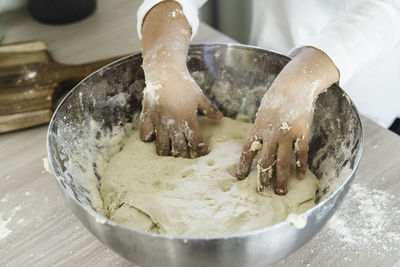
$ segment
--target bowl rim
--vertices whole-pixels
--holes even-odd
[[[73,87],[64,97],[54,111],[49,124],[46,136],[46,147],[48,159],[52,172],[61,190],[81,208],[82,208],[98,222],[109,225],[119,227],[125,230],[134,232],[136,234],[143,235],[149,237],[170,240],[175,240],[184,242],[209,241],[215,241],[255,236],[274,229],[289,225],[291,224],[286,220],[280,222],[266,227],[254,230],[227,235],[221,235],[206,237],[194,237],[174,236],[163,234],[159,234],[147,232],[123,225],[109,219],[95,210],[79,202],[72,194],[69,190],[65,190],[59,178],[56,176],[55,169],[51,161],[50,142],[51,129],[55,123],[54,119],[58,111],[65,102],[81,84],[85,83],[93,75],[97,75],[99,71],[104,70],[112,65],[116,65],[126,60],[131,57],[135,57],[142,54],[138,51],[112,62],[98,69],[86,77]],[[319,209],[338,195],[344,189],[347,184],[351,182],[351,178],[354,177],[360,163],[364,149],[364,130],[357,107],[345,91],[336,83],[330,86],[337,87],[350,101],[351,105],[355,112],[357,120],[361,126],[360,137],[360,149],[351,172],[344,181],[330,196],[304,212],[296,215],[302,217],[307,217],[312,213]],[[234,48],[248,50],[255,50],[261,52],[273,53],[281,57],[291,60],[292,58],[279,52],[257,46],[233,43],[215,42],[198,42],[190,44],[189,51],[191,47],[204,47],[223,46],[229,48]]]

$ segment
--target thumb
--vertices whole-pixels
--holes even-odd
[[[204,114],[205,115],[211,119],[217,120],[222,118],[223,115],[221,111],[219,111],[215,105],[213,105],[205,95],[202,95],[200,99],[199,106],[199,108]]]
[[[148,142],[153,140],[154,138],[155,129],[148,112],[142,112],[140,120],[139,129],[140,127],[140,137],[142,140],[143,141]]]

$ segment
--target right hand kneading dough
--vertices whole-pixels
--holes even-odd
[[[209,146],[209,154],[200,158],[190,159],[157,156],[153,143],[145,143],[140,140],[138,131],[133,132],[120,152],[113,156],[101,180],[101,192],[107,217],[114,221],[140,230],[173,236],[192,237],[204,237],[228,235],[263,228],[285,220],[289,213],[301,213],[315,205],[315,197],[318,186],[318,179],[308,170],[303,180],[298,180],[293,173],[288,182],[288,193],[284,196],[277,196],[271,191],[263,195],[258,194],[256,190],[256,180],[257,172],[254,165],[247,179],[240,181],[235,177],[235,165],[238,161],[243,142],[252,124],[225,118],[219,121],[213,121],[201,116],[199,120],[202,133]]]

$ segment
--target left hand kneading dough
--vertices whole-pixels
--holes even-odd
[[[234,171],[240,155],[243,142],[252,124],[225,118],[219,121],[213,121],[201,116],[199,120],[201,131],[209,146],[209,154],[200,158],[190,159],[157,156],[154,143],[145,143],[140,140],[138,131],[133,132],[120,152],[113,156],[101,180],[101,192],[107,217],[114,221],[140,230],[173,236],[192,237],[205,237],[227,235],[263,228],[285,220],[289,213],[301,213],[314,206],[316,192],[319,184],[317,178],[308,170],[303,180],[298,180],[293,173],[288,182],[288,193],[284,196],[276,196],[272,191],[263,196],[256,192],[256,180],[257,172],[254,164],[247,179],[238,182]]]

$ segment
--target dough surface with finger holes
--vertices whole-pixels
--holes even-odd
[[[284,196],[277,196],[271,190],[261,195],[256,192],[256,180],[257,172],[255,159],[249,176],[240,182],[234,175],[234,168],[238,161],[244,141],[253,124],[225,118],[219,121],[213,121],[205,117],[200,117],[199,122],[203,136],[209,148],[209,154],[200,158],[190,159],[157,156],[154,143],[147,143],[140,141],[138,132],[134,132],[127,140],[123,149],[112,157],[101,180],[101,192],[107,217],[114,221],[144,231],[181,237],[205,237],[226,235],[260,229],[285,220],[290,213],[301,213],[315,205],[315,195],[318,188],[318,179],[308,170],[303,180],[297,180],[293,170],[288,185],[288,193]]]

